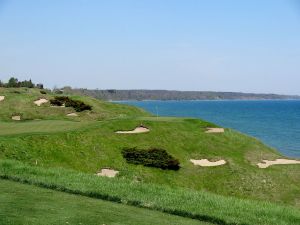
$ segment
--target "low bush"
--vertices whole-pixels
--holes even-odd
[[[122,150],[122,154],[128,163],[136,164],[140,164],[145,166],[161,168],[161,169],[178,170],[180,169],[179,161],[168,154],[166,150],[157,148],[151,148],[146,150],[134,148],[125,148]]]
[[[51,105],[60,106],[65,105],[65,107],[71,107],[75,109],[75,111],[80,112],[86,110],[91,110],[92,108],[91,106],[86,104],[83,102],[79,100],[73,100],[66,96],[55,96],[55,98],[50,100]]]
[[[40,93],[42,94],[46,94],[46,92],[41,90]]]

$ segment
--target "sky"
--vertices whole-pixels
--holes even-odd
[[[193,0],[48,0],[0,0],[0,80],[5,81],[12,76],[22,79],[31,79],[37,83],[41,82],[49,88],[67,86],[95,89],[154,89],[212,91],[235,91],[259,93],[300,94],[300,0]]]

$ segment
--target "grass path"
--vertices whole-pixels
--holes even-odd
[[[76,195],[69,194],[14,182],[0,179],[0,224],[11,225],[42,225],[54,224],[58,225],[62,224],[67,225],[93,225],[97,224],[118,225],[150,225],[154,224],[159,225],[210,225],[206,223],[190,219],[149,210],[105,201]]]
[[[17,135],[21,134],[40,133],[46,133],[61,132],[74,130],[82,128],[88,126],[92,124],[92,122],[77,122],[73,121],[55,120],[38,120],[36,121],[14,122],[0,122],[0,135]]]

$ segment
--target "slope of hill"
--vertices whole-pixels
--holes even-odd
[[[146,112],[134,107],[105,102],[84,96],[68,96],[72,99],[78,99],[92,106],[92,111],[75,112],[71,107],[51,107],[49,102],[37,107],[33,102],[38,99],[42,98],[50,100],[56,95],[52,93],[43,94],[37,89],[7,89],[1,88],[0,96],[5,96],[4,100],[0,102],[0,161],[8,159],[20,161],[30,166],[45,168],[63,168],[94,175],[103,168],[109,168],[119,171],[118,177],[112,178],[119,182],[148,185],[150,191],[152,183],[174,188],[183,188],[195,191],[207,191],[222,195],[255,200],[265,200],[299,207],[300,201],[300,165],[277,165],[264,169],[258,168],[256,164],[265,159],[271,159],[284,158],[277,151],[266,146],[258,140],[226,128],[224,133],[206,133],[206,127],[218,127],[215,125],[198,119],[153,117]],[[141,149],[158,148],[164,149],[181,163],[179,171],[166,170],[127,163],[121,153],[124,148],[135,148]],[[193,159],[226,160],[226,165],[214,167],[203,167],[194,165],[189,161]],[[131,134],[119,134],[115,131],[132,130],[141,124],[149,129],[149,133]],[[12,174],[1,174],[5,178],[19,176],[18,180],[22,180],[22,174],[15,173],[11,167]],[[12,121],[11,116],[17,114],[21,115],[21,121]],[[29,169],[21,169],[25,176]],[[66,116],[70,113],[77,113],[77,116]],[[42,173],[46,177],[41,180],[47,180],[49,175]],[[51,185],[55,187],[55,182]]]
[[[58,192],[9,181],[0,180],[0,224],[11,225],[39,225],[82,224],[86,225],[105,224],[141,225],[150,225],[154,224],[163,225],[209,225],[209,223],[202,222],[195,220],[144,209],[137,208],[132,206],[128,206],[96,199],[89,198],[81,196]]]
[[[261,100],[284,99],[300,99],[300,96],[294,95],[263,94],[246,93],[236,92],[223,92],[201,91],[184,91],[162,90],[117,90],[113,89],[109,90],[99,90],[77,89],[65,88],[65,91],[72,93],[82,94],[100,99],[107,100],[112,100],[116,101],[121,100],[237,100],[235,99],[244,100]]]
[[[104,101],[100,101],[93,98],[78,96],[72,96],[73,99],[80,100],[84,100],[85,103],[93,106],[92,111],[86,111],[78,113],[79,117],[68,117],[67,114],[76,112],[72,107],[51,107],[49,102],[37,106],[34,101],[41,99],[49,100],[54,98],[57,94],[47,91],[46,94],[42,94],[41,90],[32,88],[0,88],[0,96],[5,96],[4,100],[0,102],[1,106],[0,117],[0,121],[11,121],[11,116],[20,114],[23,120],[36,120],[40,119],[55,120],[82,121],[91,121],[127,117],[145,116],[149,114],[142,110],[131,106],[113,105]]]

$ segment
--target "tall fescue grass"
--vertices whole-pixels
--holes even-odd
[[[251,224],[260,225],[291,225],[300,223],[300,214],[299,210],[295,208],[277,205],[265,202],[252,201],[215,195],[205,192],[198,192],[185,189],[173,188],[151,184],[146,184],[120,178],[112,178],[98,177],[94,175],[81,173],[70,170],[55,168],[48,169],[27,165],[20,162],[7,160],[0,160],[0,177],[4,179],[8,179],[52,189],[116,202],[160,211],[181,216],[200,220],[222,225],[232,225],[236,224],[243,225]]]

